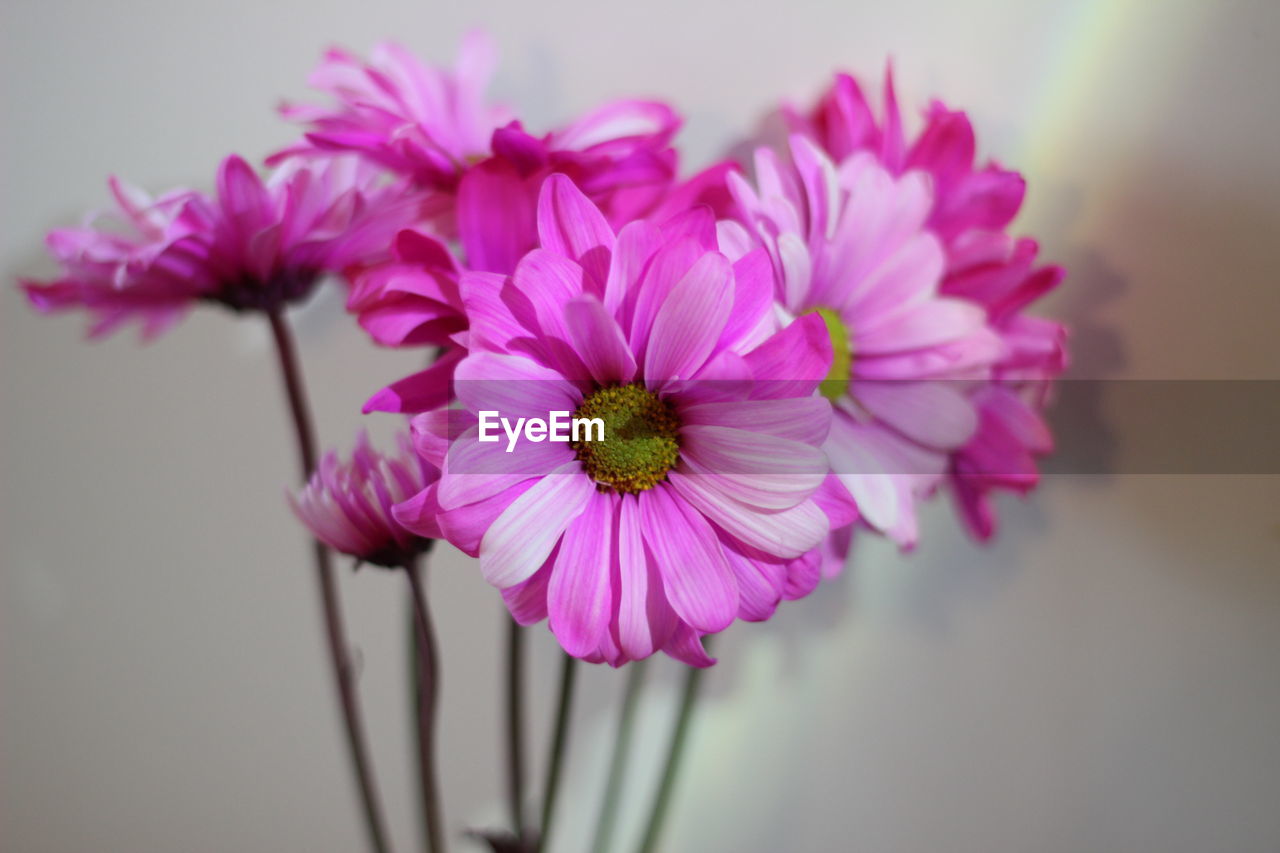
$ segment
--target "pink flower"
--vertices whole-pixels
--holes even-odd
[[[90,335],[102,335],[135,316],[142,321],[144,336],[154,336],[169,326],[197,301],[214,301],[235,310],[270,310],[306,297],[322,276],[382,257],[393,233],[416,218],[418,204],[392,187],[377,185],[371,172],[349,157],[312,165],[295,162],[276,169],[265,184],[245,161],[233,155],[220,164],[215,198],[180,189],[153,201],[113,179],[110,184],[124,221],[124,231],[86,227],[51,231],[47,244],[64,269],[61,277],[53,282],[22,281],[30,300],[41,312],[83,307],[97,318]]]
[[[56,312],[82,306],[95,318],[89,333],[92,338],[104,336],[134,317],[141,321],[143,338],[153,339],[181,318],[200,294],[200,280],[190,277],[192,247],[207,219],[207,203],[199,194],[178,189],[155,200],[113,177],[108,182],[122,220],[110,228],[99,227],[97,216],[90,218],[83,227],[52,230],[46,240],[50,252],[63,268],[62,277],[48,284],[26,279],[20,283],[33,305],[42,312]]]
[[[340,461],[335,452],[327,453],[307,485],[287,497],[295,514],[317,539],[334,549],[364,562],[386,567],[400,567],[429,546],[429,539],[438,538],[438,532],[427,523],[422,537],[403,528],[393,517],[392,506],[409,499],[438,478],[438,471],[416,457],[406,436],[398,436],[399,454],[384,457],[371,447],[367,434],[362,431],[358,436],[349,462]]]
[[[521,256],[537,243],[534,208],[543,179],[550,173],[567,173],[617,227],[656,206],[669,188],[676,171],[676,154],[669,144],[681,121],[668,105],[655,101],[625,100],[611,102],[560,129],[533,136],[503,108],[487,105],[483,96],[495,63],[495,50],[487,37],[475,32],[464,39],[456,71],[426,67],[400,46],[386,42],[375,48],[367,64],[344,51],[330,51],[309,82],[334,97],[333,106],[285,105],[281,113],[310,127],[305,143],[278,153],[275,159],[326,152],[354,152],[390,171],[410,179],[425,193],[434,226],[447,236],[460,236],[468,268],[509,273]]]
[[[868,153],[855,154],[836,165],[806,137],[796,136],[791,140],[792,165],[763,147],[756,154],[756,189],[737,173],[729,176],[729,186],[739,206],[739,220],[721,222],[722,243],[736,247],[734,255],[764,247],[774,267],[784,319],[819,315],[829,328],[835,355],[832,372],[820,390],[835,403],[835,415],[825,448],[837,477],[853,498],[863,521],[909,547],[917,537],[915,503],[935,488],[947,471],[949,455],[965,445],[974,432],[977,416],[964,390],[968,380],[985,380],[1002,349],[980,306],[939,292],[946,259],[941,242],[926,226],[933,202],[929,181],[916,172],[896,177]]]
[[[994,385],[977,389],[972,399],[979,410],[979,426],[968,444],[952,456],[950,482],[962,520],[975,538],[985,541],[995,535],[996,521],[990,495],[1000,489],[1025,495],[1039,483],[1036,459],[1053,451],[1052,433],[1040,413],[1050,392],[1050,382],[1067,367],[1066,329],[1060,324],[1022,313],[1023,308],[1058,285],[1064,273],[1058,266],[1032,267],[1038,248],[1032,239],[1015,240],[1001,233],[973,232],[956,241],[952,273],[945,282],[946,291],[974,300],[987,308],[990,323],[1005,345],[1005,354],[994,368]]]
[[[1064,271],[1056,266],[1035,267],[1036,242],[1014,239],[1004,233],[1022,204],[1026,186],[1022,176],[991,161],[980,167],[975,164],[976,137],[966,114],[934,101],[926,113],[924,129],[909,144],[906,140],[890,73],[885,73],[883,119],[879,120],[854,78],[841,74],[808,115],[788,110],[789,122],[839,161],[857,152],[869,152],[894,174],[925,173],[932,183],[935,198],[926,224],[942,239],[947,258],[941,292],[971,300],[988,309],[990,327],[1002,337],[1006,352],[994,370],[995,381],[1008,386],[1008,393],[992,394],[975,385],[975,404],[982,412],[974,438],[952,461],[952,485],[969,528],[981,540],[994,533],[994,515],[987,497],[992,490],[1006,488],[1024,493],[1036,484],[1034,457],[1049,452],[1053,443],[1039,413],[1046,397],[1047,383],[1066,368],[1064,327],[1024,315],[1025,308],[1060,282]],[[1024,428],[1008,428],[1014,402],[1023,410],[1016,419]],[[1000,399],[999,413],[989,409],[992,399]]]
[[[615,233],[600,210],[565,176],[552,175],[543,186],[536,211],[540,246],[521,260],[510,276],[464,273],[460,288],[471,319],[469,353],[456,370],[455,389],[462,408],[422,414],[413,423],[418,451],[442,469],[442,478],[411,503],[397,508],[397,518],[412,530],[438,528],[454,545],[479,558],[483,577],[501,590],[514,617],[525,625],[544,619],[570,654],[615,665],[663,651],[695,666],[710,665],[699,639],[740,619],[766,620],[781,599],[803,595],[817,582],[819,560],[809,554],[828,532],[825,486],[829,467],[821,448],[830,422],[830,405],[812,392],[828,370],[832,353],[821,317],[805,317],[778,334],[772,316],[773,273],[764,252],[748,253],[734,263],[718,251],[713,215],[706,209],[693,210],[660,226],[640,220]],[[503,418],[547,418],[556,411],[603,420],[603,440],[522,441],[508,454],[507,440],[480,442],[482,411],[498,411]]]
[[[493,132],[513,119],[507,109],[486,104],[484,95],[496,62],[495,47],[483,33],[471,33],[463,41],[456,70],[427,67],[403,47],[388,41],[375,46],[367,63],[343,49],[331,48],[307,80],[310,86],[331,95],[338,102],[333,106],[284,103],[280,111],[285,118],[310,126],[306,139],[310,148],[334,152],[355,152],[389,171],[408,177],[421,186],[439,189],[453,189],[466,166],[488,156]],[[308,148],[303,146],[282,153],[297,153]]]

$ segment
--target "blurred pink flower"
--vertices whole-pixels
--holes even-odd
[[[417,526],[422,536],[404,529],[393,517],[392,506],[415,496],[438,477],[438,471],[417,457],[406,436],[398,435],[399,453],[385,457],[371,447],[366,433],[362,431],[358,436],[349,461],[341,461],[333,451],[326,454],[307,485],[288,495],[288,501],[295,514],[317,539],[335,550],[371,564],[387,567],[402,566],[428,546],[430,539],[438,538],[438,532],[424,517]]]
[[[275,155],[274,160],[332,152],[354,152],[396,174],[409,178],[424,194],[431,219],[441,234],[460,237],[469,269],[510,273],[518,259],[536,244],[534,209],[541,181],[550,173],[567,173],[617,227],[654,208],[668,191],[676,172],[676,154],[669,144],[681,121],[670,107],[657,101],[625,100],[610,102],[562,128],[542,135],[531,134],[504,108],[487,104],[484,93],[496,62],[494,46],[484,34],[472,33],[462,43],[456,70],[427,67],[399,45],[386,42],[375,47],[367,63],[342,50],[331,50],[309,80],[312,86],[334,97],[330,106],[285,104],[282,114],[309,127],[304,142]]]
[[[215,301],[235,310],[271,310],[306,297],[322,276],[385,256],[392,234],[416,218],[418,204],[393,187],[377,185],[373,172],[349,157],[321,164],[291,163],[276,169],[265,184],[245,161],[234,154],[223,161],[218,172],[216,197],[185,190],[171,192],[154,201],[114,179],[110,183],[124,227],[101,228],[92,220],[85,227],[51,231],[48,248],[64,270],[53,282],[21,281],[33,305],[44,313],[84,307],[96,318],[90,336],[102,336],[133,317],[142,321],[144,337],[152,337],[166,329],[197,301]]]
[[[976,405],[984,411],[970,446],[958,452],[951,462],[952,484],[969,530],[982,540],[994,533],[994,514],[987,495],[994,489],[1005,488],[1025,493],[1036,483],[1034,457],[1049,452],[1053,443],[1039,413],[1046,399],[1047,383],[1066,367],[1065,330],[1061,325],[1026,316],[1027,307],[1062,281],[1063,270],[1056,266],[1035,266],[1037,246],[1033,240],[1015,240],[1005,232],[1023,203],[1026,186],[1022,176],[993,162],[975,165],[976,138],[967,115],[935,100],[925,113],[923,130],[911,141],[906,140],[890,71],[886,71],[880,120],[855,79],[841,73],[808,114],[784,110],[791,127],[813,139],[838,162],[860,152],[869,152],[895,175],[924,174],[930,178],[934,200],[927,219],[928,227],[941,238],[946,252],[946,269],[940,291],[974,301],[988,310],[990,327],[1002,338],[1006,352],[994,369],[994,381],[1010,387],[1007,394],[992,395],[975,385]],[[1015,400],[1022,410],[1017,421],[1037,429],[1003,429]],[[1003,400],[1000,417],[987,409],[996,398]]]
[[[663,651],[695,666],[710,665],[699,637],[722,630],[736,618],[767,619],[782,598],[806,594],[817,580],[817,556],[809,556],[830,528],[822,505],[829,466],[821,449],[830,421],[830,405],[812,392],[830,367],[831,350],[821,317],[806,317],[775,333],[772,270],[762,250],[732,262],[718,251],[712,212],[696,209],[660,226],[640,220],[615,233],[602,214],[566,176],[552,175],[542,187],[537,217],[541,246],[522,259],[513,274],[466,273],[460,284],[471,320],[469,353],[457,368],[455,388],[462,408],[421,414],[414,420],[414,442],[443,476],[413,502],[397,508],[397,518],[412,530],[438,528],[453,544],[479,559],[485,579],[501,590],[513,616],[524,625],[549,617],[550,628],[569,654],[616,665]],[[491,409],[508,418],[547,418],[554,410],[605,420],[604,441],[524,442],[508,454],[505,442],[480,443],[478,413]]]
[[[825,448],[836,477],[853,497],[863,522],[909,547],[917,538],[915,503],[935,488],[947,471],[949,456],[972,437],[978,418],[965,393],[967,380],[985,380],[1002,349],[979,305],[939,293],[946,258],[940,240],[925,226],[933,203],[929,181],[915,172],[896,177],[867,152],[852,155],[838,165],[803,135],[791,141],[791,162],[785,162],[769,148],[759,148],[755,159],[756,187],[738,174],[729,175],[729,186],[739,206],[738,220],[721,222],[722,241],[735,257],[763,245],[773,264],[784,321],[819,313],[831,334],[835,356],[832,372],[821,391],[835,402],[835,415]]]
[[[1051,381],[1067,367],[1066,330],[1061,324],[1022,313],[1025,307],[1058,285],[1064,274],[1059,266],[1032,267],[1038,249],[1033,239],[1016,240],[1002,233],[972,232],[958,239],[953,251],[953,271],[944,284],[948,292],[971,299],[987,308],[990,326],[1001,336],[1005,352],[993,371],[994,385],[978,388],[972,397],[979,412],[978,428],[970,442],[952,456],[950,483],[962,519],[973,536],[985,542],[995,534],[996,518],[990,495],[995,490],[1008,490],[1025,495],[1039,483],[1036,457],[1053,452],[1053,436],[1041,413],[1051,390]]]
[[[50,252],[63,268],[62,276],[49,284],[25,278],[20,284],[35,307],[43,313],[83,307],[95,318],[89,333],[92,338],[103,337],[131,318],[141,319],[143,337],[151,340],[179,320],[200,295],[201,281],[192,275],[194,244],[207,219],[207,202],[197,193],[177,189],[155,200],[113,177],[108,183],[119,211],[119,222],[108,228],[101,227],[99,215],[91,217],[83,227],[52,230],[45,239]]]

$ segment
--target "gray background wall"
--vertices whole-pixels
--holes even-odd
[[[114,171],[150,188],[210,182],[215,162],[231,149],[256,159],[292,136],[270,111],[277,97],[303,95],[303,78],[329,42],[363,51],[389,33],[437,60],[451,59],[459,33],[477,23],[492,29],[505,54],[496,88],[541,128],[609,97],[631,93],[673,96],[687,116],[689,165],[706,161],[780,95],[810,96],[837,65],[874,77],[892,52],[906,104],[937,94],[971,111],[985,152],[1026,171],[1032,188],[1020,222],[1072,276],[1050,308],[1076,326],[1076,378],[1278,378],[1276,235],[1280,224],[1279,113],[1275,108],[1280,7],[1265,2],[899,3],[602,3],[248,2],[8,2],[0,30],[3,91],[0,264],[4,277],[52,272],[40,249],[41,233],[105,202],[104,176]],[[763,626],[735,626],[721,646],[666,849],[999,853],[1275,851],[1280,848],[1280,523],[1278,477],[1108,475],[1051,477],[1031,501],[1003,504],[1004,534],[991,549],[968,544],[942,505],[927,512],[925,543],[909,558],[867,539],[847,577]],[[337,732],[303,539],[280,498],[295,464],[264,327],[204,310],[149,348],[126,336],[85,346],[81,318],[39,319],[7,284],[0,295],[0,839],[4,851],[352,850],[361,840]],[[453,830],[500,819],[499,601],[468,562],[452,551],[436,558],[431,580],[444,650],[443,769]],[[379,769],[400,850],[414,843],[401,579],[368,571],[342,582]],[[330,290],[296,315],[324,443],[348,444],[366,394],[412,367],[419,356],[370,349]],[[618,674],[586,671],[564,803],[562,850],[583,850],[599,794]],[[1099,443],[1074,442],[1115,473],[1146,439],[1105,391],[1060,428],[1101,427]],[[644,706],[634,806],[644,802],[675,692],[675,666],[659,664]],[[541,628],[535,642],[533,743],[542,752],[557,659]]]

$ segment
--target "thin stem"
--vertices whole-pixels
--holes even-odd
[[[699,687],[705,669],[691,666],[687,672],[680,705],[668,752],[666,763],[655,795],[645,833],[638,849],[639,853],[651,853],[655,848],[667,815],[674,786],[683,754],[693,709],[698,695]],[[704,638],[704,645],[709,644],[709,638]]]
[[[618,726],[604,794],[592,845],[589,850],[601,853],[609,848],[616,816],[619,796],[629,755],[634,726],[634,717],[644,682],[646,660],[640,660],[630,663],[619,716]]]
[[[337,583],[329,550],[318,541],[313,541],[313,552],[330,660],[344,722],[348,749],[358,787],[371,849],[379,853],[386,853],[390,848],[375,781],[373,775],[355,685],[355,672],[350,658],[338,596]],[[304,483],[316,465],[316,444],[301,371],[291,333],[281,310],[267,312],[293,423]]]
[[[545,849],[551,831],[567,739],[568,725],[570,719],[577,660],[573,656],[563,654],[558,706],[546,778],[540,830],[535,850],[539,853]]]
[[[431,853],[442,853],[445,849],[441,808],[435,761],[435,725],[439,691],[438,656],[433,627],[422,582],[420,566],[418,560],[410,560],[404,565],[411,589],[415,618],[419,668],[417,677],[418,741],[422,796],[427,835],[426,849]]]
[[[507,673],[506,690],[507,694],[508,782],[508,792],[513,831],[516,838],[523,841],[527,831],[524,808],[525,752],[523,722],[524,671],[524,628],[513,619],[509,619]]]

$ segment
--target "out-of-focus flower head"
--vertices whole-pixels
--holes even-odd
[[[831,347],[822,318],[808,315],[779,332],[773,316],[773,270],[763,249],[732,261],[719,251],[713,213],[697,208],[660,226],[640,220],[615,233],[599,209],[565,176],[552,175],[543,186],[537,216],[540,244],[508,275],[464,273],[460,288],[471,319],[469,353],[456,370],[455,385],[461,408],[421,414],[414,421],[414,443],[443,476],[412,503],[397,508],[397,518],[410,529],[435,526],[462,551],[478,557],[485,579],[501,590],[514,618],[526,625],[546,618],[559,642],[572,655],[617,665],[663,651],[695,666],[710,665],[699,637],[725,629],[735,619],[766,620],[780,601],[810,592],[821,574],[816,548],[832,524],[849,523],[852,503],[827,509],[828,463],[821,449],[830,421],[830,403],[813,392],[831,367]],[[480,413],[495,411],[507,418],[545,418],[557,411],[603,421],[603,437],[537,442],[480,442]]]
[[[993,379],[1008,391],[994,395],[974,385],[975,405],[983,412],[970,445],[953,454],[950,479],[964,520],[977,539],[989,539],[996,526],[988,494],[999,488],[1026,493],[1036,482],[1034,458],[1050,451],[1052,443],[1041,415],[1049,382],[1066,367],[1065,329],[1059,324],[1027,316],[1026,308],[1061,282],[1064,270],[1056,266],[1036,266],[1037,242],[1013,238],[1006,232],[1025,199],[1026,183],[1021,175],[994,162],[977,164],[975,135],[968,115],[935,100],[925,113],[923,129],[908,141],[889,69],[885,76],[880,116],[853,76],[841,73],[808,113],[785,107],[784,114],[793,129],[811,138],[838,163],[858,153],[870,154],[895,175],[928,175],[933,197],[926,224],[941,240],[947,257],[940,292],[971,300],[987,309],[990,327],[1002,338],[1005,352],[994,368]],[[1011,428],[1011,417],[1023,426]],[[998,411],[990,408],[999,399]]]
[[[385,169],[410,179],[425,195],[425,203],[436,229],[446,236],[461,238],[468,268],[509,273],[521,256],[537,243],[534,207],[541,182],[549,173],[567,173],[617,227],[657,206],[676,176],[676,154],[670,143],[681,122],[672,108],[658,101],[624,100],[612,101],[563,127],[541,135],[529,133],[507,109],[487,103],[484,93],[495,66],[496,51],[487,36],[474,32],[463,40],[456,69],[428,67],[396,43],[375,46],[367,62],[343,50],[330,50],[309,80],[312,86],[333,96],[330,105],[283,105],[282,114],[309,127],[304,142],[276,154],[272,160],[334,152],[354,152]]]
[[[826,322],[835,355],[832,372],[820,389],[835,405],[835,417],[825,447],[837,479],[853,497],[863,522],[908,547],[917,540],[915,503],[933,490],[947,472],[949,455],[970,441],[977,417],[966,393],[968,381],[987,379],[1002,349],[980,305],[939,292],[946,258],[940,240],[926,225],[933,202],[929,180],[915,172],[896,176],[867,152],[855,153],[837,165],[806,136],[794,136],[787,161],[768,148],[758,149],[755,160],[756,186],[737,173],[727,179],[738,205],[738,219],[720,222],[721,240],[735,256],[763,247],[772,261],[783,322],[816,314]],[[842,554],[826,570],[837,571]]]
[[[349,156],[322,163],[289,162],[274,171],[265,183],[242,158],[232,155],[219,166],[215,196],[180,189],[154,200],[112,178],[110,183],[121,221],[103,228],[93,219],[82,228],[54,230],[48,237],[49,250],[62,267],[62,276],[51,282],[25,280],[21,283],[35,307],[44,312],[84,308],[95,317],[90,335],[102,336],[130,319],[141,320],[146,338],[164,331],[198,301],[216,302],[237,311],[270,311],[306,297],[322,276],[385,257],[392,235],[418,217],[419,203],[393,186],[383,184],[373,170]]]
[[[297,516],[319,541],[362,562],[388,567],[403,566],[428,547],[431,539],[438,538],[439,532],[422,515],[417,526],[422,535],[407,530],[394,519],[392,506],[412,498],[437,479],[440,472],[416,456],[407,436],[397,435],[399,453],[384,456],[372,448],[364,431],[358,435],[350,460],[341,460],[333,450],[326,454],[307,484],[288,496],[289,504]]]

